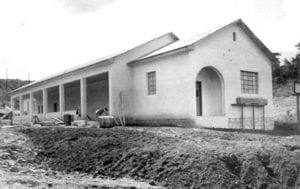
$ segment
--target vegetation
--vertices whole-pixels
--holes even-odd
[[[300,64],[300,53],[299,51],[294,58],[290,59],[292,60],[284,59],[282,64],[281,65],[278,56],[280,56],[280,53],[275,53],[275,54],[277,61],[276,60],[273,64],[273,83],[276,84],[286,84],[289,80],[293,79],[293,80],[297,78],[297,65]],[[297,50],[299,50],[300,51],[300,44],[299,42],[296,46]]]
[[[26,80],[14,79],[0,79],[0,99],[1,107],[4,103],[5,105],[9,104],[9,100],[10,101],[8,93],[13,90],[18,88],[31,82],[31,81]]]

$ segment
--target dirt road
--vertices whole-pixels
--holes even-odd
[[[93,178],[93,176],[82,173],[74,173],[64,174],[61,172],[53,171],[48,168],[47,162],[38,161],[37,158],[38,150],[28,137],[20,132],[19,133],[20,127],[5,127],[0,128],[0,188],[3,189],[43,188],[64,189],[76,189],[99,188],[139,188],[159,188],[150,185],[144,182],[139,182],[132,179],[124,178],[117,179],[99,178]]]

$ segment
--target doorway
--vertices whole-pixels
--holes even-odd
[[[196,111],[197,116],[223,116],[224,114],[224,83],[223,78],[219,71],[218,70],[214,68],[209,66],[210,67],[205,67],[201,69],[197,76],[196,81]]]
[[[201,81],[196,81],[196,95],[197,111],[197,116],[202,116],[202,85]]]

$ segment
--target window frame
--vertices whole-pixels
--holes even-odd
[[[259,94],[259,77],[258,72],[249,71],[241,70],[240,71],[240,79],[241,93],[244,94]]]
[[[157,82],[156,77],[156,71],[150,71],[149,73],[148,71],[146,75],[147,79],[147,94],[150,95],[155,95],[157,93],[156,80]]]

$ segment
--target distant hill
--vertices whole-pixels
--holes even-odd
[[[31,82],[31,81],[26,80],[14,79],[7,79],[9,80],[4,79],[0,79],[0,107],[3,104],[9,105],[10,104],[9,100],[10,101],[8,93],[13,90],[18,88]]]

